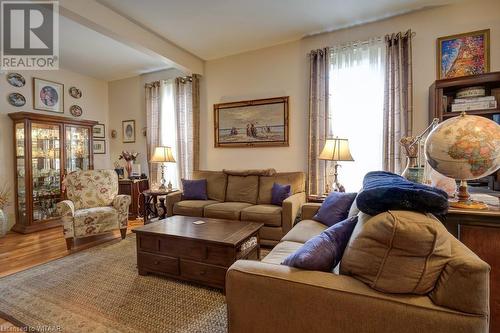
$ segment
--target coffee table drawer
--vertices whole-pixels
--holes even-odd
[[[151,271],[169,274],[175,275],[179,275],[179,259],[167,256],[159,255],[148,253],[138,252],[138,264],[140,270]]]
[[[226,273],[227,269],[226,268],[192,261],[188,260],[181,260],[180,264],[181,270],[181,275],[185,278],[192,280],[203,282],[210,284],[219,286],[224,287]]]

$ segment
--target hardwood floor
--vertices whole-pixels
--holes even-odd
[[[0,278],[47,262],[70,255],[76,252],[110,241],[120,239],[120,233],[118,230],[112,233],[76,240],[74,248],[70,251],[67,250],[62,228],[62,226],[25,235],[10,231],[6,236],[0,238]],[[22,330],[4,319],[0,318],[0,332],[22,332]],[[136,227],[143,225],[143,220],[137,220],[129,221],[128,234]]]

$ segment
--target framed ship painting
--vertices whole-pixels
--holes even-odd
[[[438,38],[437,43],[437,73],[438,79],[443,79],[473,75],[487,73],[490,69],[490,59],[489,55],[490,49],[489,43],[490,39],[490,29],[478,31]]]
[[[272,98],[217,104],[214,105],[214,147],[259,147],[282,146],[289,146],[289,128],[288,124],[289,114],[289,96]]]

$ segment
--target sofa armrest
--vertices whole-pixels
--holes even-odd
[[[173,208],[174,204],[182,200],[182,192],[180,191],[178,191],[168,194],[166,197],[165,203],[167,211],[166,214],[167,217],[173,216]]]
[[[63,229],[65,238],[74,238],[74,223],[75,207],[73,202],[69,200],[64,200],[57,203],[56,208],[58,213],[61,217],[63,224]]]
[[[115,209],[116,209],[118,213],[118,217],[119,227],[121,229],[126,229],[128,224],[129,209],[131,202],[131,196],[127,195],[117,195],[114,199],[112,204]]]
[[[301,270],[282,265],[271,264],[254,261],[239,260],[229,268],[226,277],[226,298],[229,333],[272,333],[326,332],[337,333],[380,332],[404,332],[409,333],[434,332],[486,332],[488,327],[487,317],[465,314],[434,305],[427,296],[413,295],[395,295],[378,292],[352,277],[325,272]],[[365,317],[360,320],[360,313]]]
[[[321,206],[321,203],[306,203],[302,205],[301,210],[301,219],[304,220],[309,220],[313,218],[316,214]]]
[[[290,231],[294,224],[295,220],[297,216],[300,212],[300,208],[302,204],[306,202],[306,196],[305,192],[301,192],[294,194],[289,197],[283,201],[282,206],[282,225],[283,235]]]

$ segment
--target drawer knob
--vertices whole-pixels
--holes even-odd
[[[205,269],[204,271],[203,269],[201,272],[200,270],[200,275],[205,275],[206,273]]]
[[[155,260],[154,263],[155,265],[159,265],[161,263],[159,261]]]

